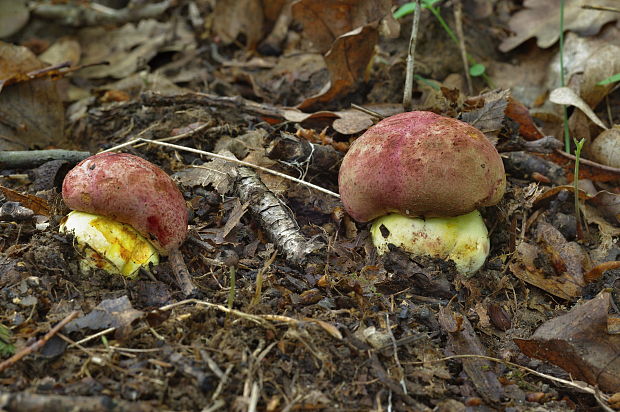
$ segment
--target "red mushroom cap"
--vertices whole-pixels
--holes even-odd
[[[369,129],[352,144],[341,165],[339,176],[339,191],[346,210],[356,221],[365,222],[391,212],[420,217],[448,217],[466,214],[480,207],[493,205],[499,202],[505,192],[506,178],[502,160],[492,143],[476,128],[458,120],[423,111],[416,111],[395,115],[385,119]]]
[[[89,157],[81,162],[67,174],[63,182],[62,192],[63,198],[68,207],[74,210],[105,216],[130,225],[149,240],[162,254],[166,254],[182,244],[187,234],[188,210],[184,199],[175,182],[159,167],[137,156],[121,153],[103,153]]]

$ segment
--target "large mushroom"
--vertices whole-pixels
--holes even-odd
[[[481,132],[469,124],[429,112],[415,111],[388,117],[369,129],[352,144],[341,165],[339,177],[339,190],[345,209],[351,217],[360,222],[374,221],[370,231],[379,254],[385,253],[388,244],[393,244],[417,255],[425,255],[453,260],[461,273],[470,274],[478,270],[484,262],[489,250],[488,232],[477,208],[497,204],[504,194],[506,182],[502,160],[495,148]]]
[[[89,157],[81,162],[67,174],[63,182],[62,192],[64,203],[73,210],[62,222],[60,230],[72,232],[86,257],[83,263],[130,277],[135,276],[140,267],[158,263],[158,254],[167,255],[176,252],[187,236],[188,210],[183,197],[174,181],[159,167],[139,157],[123,153],[103,153]]]

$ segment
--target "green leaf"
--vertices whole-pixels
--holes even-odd
[[[400,7],[394,12],[393,16],[395,19],[399,19],[408,15],[414,12],[415,10],[415,2],[409,2],[404,4]]]
[[[616,82],[620,81],[620,73],[616,73],[618,74],[613,75],[608,78],[601,81],[596,84],[598,85],[605,85]]]
[[[415,6],[416,6],[415,2],[409,2],[404,4],[395,11],[393,15],[394,19],[399,19],[413,13],[415,10]],[[442,0],[422,0],[421,3],[422,8],[432,9],[435,4]]]
[[[442,0],[422,0],[422,6],[425,8],[431,8],[437,3]]]
[[[419,75],[415,74],[414,75],[414,79],[419,82],[421,82],[427,85],[435,90],[440,90],[440,85],[433,81],[425,78]]]
[[[7,357],[15,353],[15,348],[10,342],[11,338],[11,334],[10,330],[3,325],[0,324],[0,357]]]
[[[469,68],[469,72],[471,76],[476,77],[482,76],[485,72],[486,68],[483,64],[478,63],[473,65]]]

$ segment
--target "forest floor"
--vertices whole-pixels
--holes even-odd
[[[620,93],[612,76],[620,72],[620,13],[581,8],[578,1],[565,0],[563,50],[564,76],[560,76],[560,1],[423,1],[415,49],[413,108],[458,118],[479,128],[502,155],[508,187],[501,203],[480,210],[490,234],[490,253],[483,267],[473,277],[459,273],[453,264],[436,258],[411,256],[396,248],[379,257],[372,244],[369,225],[349,218],[337,194],[340,164],[351,143],[381,117],[402,112],[406,65],[414,13],[393,14],[407,2],[384,0],[301,0],[295,1],[225,0],[33,2],[0,2],[0,80],[0,355],[0,409],[8,411],[216,411],[315,411],[609,410],[620,406],[620,347],[618,299],[620,215],[620,132]],[[162,167],[177,182],[190,210],[188,237],[180,249],[195,289],[184,294],[168,259],[133,279],[82,268],[73,237],[57,230],[68,210],[59,193],[64,175],[85,156],[109,149],[131,153]],[[574,185],[576,140],[583,139],[578,185]],[[10,155],[13,151],[64,149],[34,154],[16,162]],[[242,160],[261,169],[213,157],[213,153]],[[293,233],[283,234],[279,212]],[[575,209],[575,187],[579,187],[579,215]],[[564,124],[572,137],[565,148]]]

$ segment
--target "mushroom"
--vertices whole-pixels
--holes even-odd
[[[495,148],[479,130],[464,122],[425,111],[413,111],[392,116],[381,121],[369,129],[352,144],[341,165],[339,176],[339,190],[346,212],[358,222],[374,221],[370,231],[379,255],[388,251],[387,244],[394,244],[413,254],[430,256],[453,260],[458,271],[471,275],[483,265],[489,250],[488,232],[477,208],[497,204],[504,194],[506,181],[502,160]]]
[[[158,263],[158,254],[167,255],[177,252],[187,235],[188,211],[183,197],[174,181],[159,167],[139,157],[123,153],[103,153],[89,157],[81,162],[67,174],[63,182],[62,193],[65,204],[73,210],[61,223],[61,231],[72,232],[85,257],[82,261],[83,265],[98,267],[133,278],[140,267]]]

